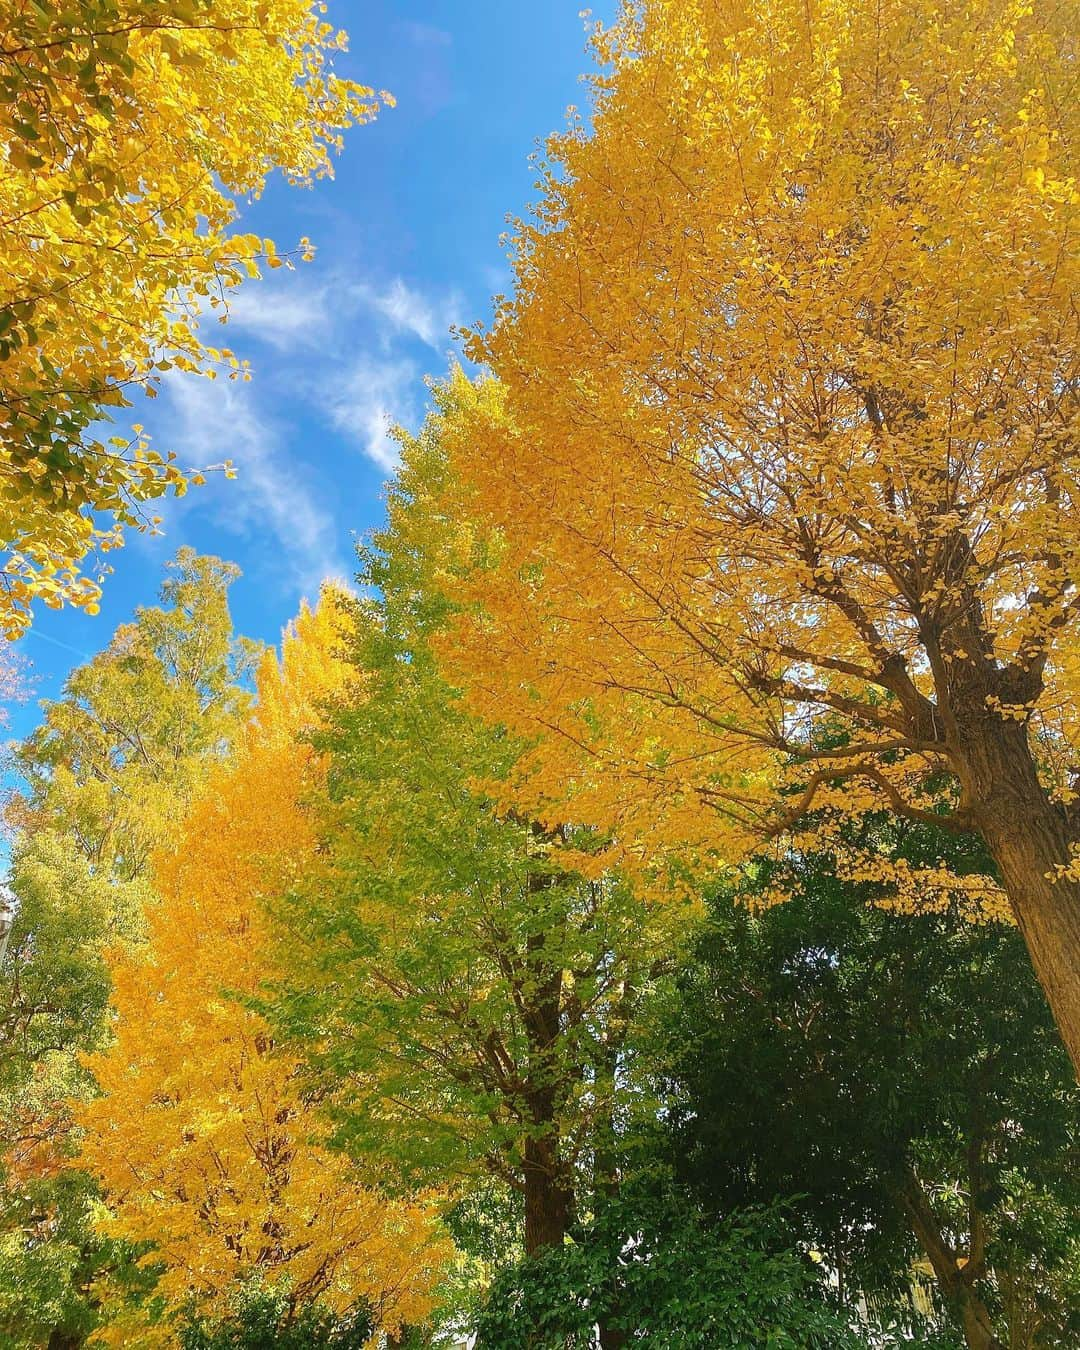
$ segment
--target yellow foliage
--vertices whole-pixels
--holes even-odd
[[[224,314],[227,292],[243,278],[282,261],[271,240],[232,231],[236,196],[255,197],[275,167],[300,184],[327,173],[343,127],[372,117],[378,100],[372,91],[333,76],[328,63],[345,39],[321,18],[326,6],[309,0],[76,0],[60,5],[0,0],[0,548],[6,551],[0,591],[0,628],[11,636],[28,622],[30,603],[95,605],[100,579],[81,574],[80,563],[92,546],[115,547],[123,525],[154,528],[142,504],[194,481],[170,457],[150,450],[141,428],[103,443],[85,435],[97,418],[125,405],[132,385],[149,388],[167,370],[243,373],[232,353],[201,338],[198,317],[208,307]]]
[[[1039,817],[1046,788],[1065,790],[1077,736],[1075,648],[1080,609],[1080,461],[1076,458],[1077,245],[1075,37],[1080,21],[1074,0],[1034,7],[1026,0],[639,0],[597,44],[603,65],[594,119],[551,141],[539,218],[518,228],[515,294],[468,349],[496,378],[446,421],[447,444],[466,496],[445,509],[467,512],[500,551],[460,591],[467,613],[445,657],[479,711],[533,741],[507,794],[525,811],[611,830],[616,865],[652,874],[667,861],[713,868],[825,811],[848,819],[889,809],[928,825],[947,807],[954,827],[982,830],[1003,872],[1019,877],[1018,848],[999,829],[1021,806]],[[933,868],[888,881],[913,899],[942,882]],[[1011,882],[1013,906],[1037,900]]]
[[[320,701],[341,689],[348,676],[333,654],[341,636],[338,606],[328,594],[315,612],[304,610],[284,640],[281,661],[268,656],[258,675],[258,706],[233,763],[215,773],[155,868],[158,902],[150,908],[146,947],[116,954],[112,967],[118,1023],[115,1046],[90,1062],[103,1094],[80,1113],[87,1135],[81,1162],[102,1181],[112,1211],[106,1229],[129,1240],[154,1243],[151,1258],[167,1266],[158,1288],[172,1310],[194,1297],[203,1312],[222,1312],[237,1280],[257,1273],[270,1283],[283,1279],[300,1299],[317,1298],[337,1311],[367,1300],[385,1328],[422,1319],[430,1309],[432,1285],[448,1254],[425,1204],[392,1202],[361,1184],[347,1160],[318,1143],[319,1122],[300,1090],[295,1059],[276,1051],[265,1019],[236,1000],[258,995],[265,979],[263,899],[280,894],[317,865],[315,828],[304,800],[322,785],[321,761],[297,736],[318,722]],[[103,1336],[130,1345],[133,1332],[122,1320]]]

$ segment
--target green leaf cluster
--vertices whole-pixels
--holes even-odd
[[[179,1350],[362,1350],[369,1344],[373,1329],[370,1318],[362,1312],[343,1319],[308,1303],[294,1307],[286,1292],[253,1285],[242,1292],[235,1301],[235,1308],[230,1316],[213,1322],[193,1318],[182,1328],[179,1337]]]
[[[903,1309],[916,1262],[935,1291],[939,1317],[959,1323],[965,1304],[978,1299],[1006,1343],[1065,1347],[1080,1338],[1080,1171],[1080,1101],[1071,1068],[1018,932],[1002,924],[974,924],[955,912],[899,914],[878,907],[875,886],[843,881],[828,854],[792,858],[784,864],[793,899],[763,912],[745,905],[776,878],[763,871],[741,892],[721,889],[658,1022],[657,1063],[679,1172],[713,1213],[794,1195],[805,1239],[823,1252],[854,1300],[863,1292]],[[971,845],[922,826],[877,821],[878,843],[900,857],[934,854],[963,871]]]
[[[866,1345],[830,1300],[819,1271],[808,1258],[795,1252],[792,1236],[779,1210],[744,1211],[723,1221],[710,1220],[689,1196],[672,1189],[638,1191],[631,1188],[609,1203],[563,1247],[548,1250],[505,1273],[492,1287],[477,1327],[477,1350],[593,1350],[598,1323],[610,1333],[621,1333],[625,1344],[645,1344],[658,1350],[851,1350]]]

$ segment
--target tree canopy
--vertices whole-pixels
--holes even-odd
[[[111,1321],[106,1338],[118,1344],[173,1344],[176,1318],[194,1308],[206,1318],[226,1313],[241,1284],[257,1278],[283,1292],[298,1309],[319,1303],[337,1315],[367,1309],[384,1329],[427,1314],[432,1282],[444,1256],[421,1198],[413,1205],[389,1202],[318,1141],[319,1124],[300,1089],[296,1059],[277,1053],[272,1032],[257,1010],[245,1006],[268,979],[260,898],[279,893],[316,864],[314,831],[304,797],[319,788],[320,760],[298,737],[318,721],[318,706],[349,674],[332,653],[342,637],[332,597],[318,611],[303,613],[285,640],[280,663],[269,656],[259,670],[257,711],[239,739],[234,759],[207,776],[184,823],[154,863],[156,899],[146,911],[147,941],[109,961],[118,1031],[114,1042],[87,1062],[101,1093],[80,1109],[81,1164],[99,1179],[115,1214],[105,1222],[106,1232],[147,1248],[147,1260],[162,1267],[140,1326],[140,1309]]]
[[[790,902],[754,912],[745,902],[769,888],[763,876],[739,899],[729,887],[716,894],[669,1005],[656,1063],[667,1082],[673,1153],[680,1173],[716,1213],[795,1195],[805,1239],[826,1256],[848,1298],[874,1294],[895,1306],[917,1261],[937,1287],[939,1305],[956,1315],[970,1348],[1069,1343],[1078,1333],[1074,1313],[1080,1269],[1080,1196],[1074,1186],[1080,1095],[1016,929],[1002,923],[974,925],[961,913],[897,914],[873,904],[875,887],[841,882],[827,854],[794,862]],[[927,828],[875,822],[880,845],[907,856],[934,847],[962,868],[954,842],[926,839]]]
[[[298,1040],[337,1124],[338,1140],[359,1157],[380,1158],[398,1183],[463,1185],[486,1172],[522,1196],[526,1250],[562,1242],[586,1183],[583,1177],[628,1089],[615,1075],[626,1025],[664,952],[661,935],[671,918],[642,904],[617,878],[573,871],[559,859],[573,831],[541,829],[533,820],[500,812],[482,785],[504,772],[517,747],[506,736],[469,715],[436,669],[431,644],[453,612],[441,585],[463,542],[452,520],[433,521],[429,506],[446,470],[436,415],[419,438],[405,442],[405,465],[390,497],[390,523],[362,553],[361,579],[370,597],[355,604],[351,693],[333,713],[316,743],[326,751],[333,804],[323,827],[325,868],[283,902],[279,1026]]]
[[[1076,489],[1075,4],[963,3],[641,0],[599,39],[594,117],[551,141],[537,216],[516,230],[515,292],[467,351],[499,380],[498,395],[468,405],[451,438],[467,509],[503,552],[468,588],[483,614],[463,624],[448,655],[479,709],[534,742],[513,788],[523,807],[616,830],[619,861],[656,873],[666,857],[707,868],[814,823],[880,808],[984,835],[995,869],[982,888],[1015,916],[1075,1062],[1080,1065],[1080,887],[1074,874],[1075,643],[1080,613]],[[893,875],[909,895],[943,883],[943,872]],[[852,873],[883,864],[856,856]]]
[[[592,105],[538,156],[541,200],[512,230],[513,287],[430,396],[419,430],[400,429],[383,522],[359,544],[356,586],[327,582],[316,605],[249,585],[243,611],[262,634],[295,612],[273,649],[237,636],[228,605],[237,567],[181,547],[160,592],[73,671],[7,761],[16,777],[0,813],[11,839],[0,890],[0,1350],[361,1350],[627,1350],[639,1344],[675,1350],[1072,1350],[1080,1337],[1080,721],[1080,490],[1076,449],[1078,0],[621,0],[613,26],[593,28]],[[275,172],[300,185],[328,174],[343,131],[387,99],[333,73],[344,42],[317,0],[0,0],[0,633],[18,635],[38,602],[95,612],[105,553],[203,474],[106,423],[175,378],[247,375],[246,365],[203,333],[243,278],[291,261],[239,222]],[[238,318],[280,352],[279,372],[338,430],[353,413],[378,464],[374,410],[407,371],[309,341],[347,332],[329,281],[297,303],[276,289]],[[233,433],[260,470],[243,531],[330,561],[317,494],[349,475],[304,454],[303,479],[273,440],[285,423],[245,404]],[[435,345],[422,295],[339,270],[332,282],[367,333]],[[362,17],[373,65],[417,53],[421,110],[444,33],[378,7]],[[0,651],[0,693],[22,676]]]
[[[145,911],[153,896],[149,858],[167,841],[209,768],[227,754],[251,703],[248,679],[257,646],[234,636],[227,593],[238,572],[231,565],[181,549],[161,589],[161,605],[140,609],[100,654],[71,673],[60,697],[44,704],[41,724],[15,753],[25,787],[6,808],[14,835],[9,883],[15,911],[0,972],[0,1345],[18,1347],[57,1338],[85,1336],[100,1320],[93,1280],[104,1269],[139,1288],[132,1247],[94,1231],[101,1208],[98,1190],[72,1162],[78,1140],[74,1111],[97,1089],[80,1056],[101,1050],[111,1038],[107,1007],[111,984],[106,954],[142,941]]]
[[[224,313],[228,291],[264,263],[281,265],[272,241],[234,230],[237,196],[256,197],[274,169],[300,184],[327,173],[344,127],[373,117],[378,101],[372,91],[333,75],[330,62],[346,41],[312,0],[70,0],[60,5],[7,0],[0,8],[0,140],[5,164],[0,189],[0,521],[0,628],[11,637],[29,622],[31,602],[97,606],[101,566],[81,568],[87,553],[118,545],[123,526],[152,527],[152,501],[200,479],[166,452],[151,449],[140,425],[106,437],[100,428],[140,387],[151,393],[168,370],[237,373],[243,368],[228,349],[205,341],[198,319],[209,308]]]

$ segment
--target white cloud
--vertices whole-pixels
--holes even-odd
[[[352,293],[368,310],[390,322],[392,335],[408,334],[441,353],[451,345],[450,329],[461,306],[461,298],[453,292],[435,301],[407,285],[401,278],[396,278],[387,286],[379,288],[366,281],[352,287]]]
[[[382,286],[365,280],[344,288],[374,319],[376,355],[370,351],[342,363],[336,372],[321,384],[332,425],[362,448],[365,454],[387,474],[397,471],[400,455],[399,447],[389,432],[397,424],[415,430],[423,416],[426,394],[420,361],[407,354],[411,343],[420,342],[446,360],[453,346],[449,331],[461,307],[461,297],[452,292],[434,298],[397,278]]]
[[[170,440],[196,464],[204,465],[231,459],[237,469],[238,481],[227,483],[214,499],[224,528],[264,544],[257,557],[273,557],[285,565],[290,585],[314,598],[324,578],[340,578],[348,573],[338,553],[337,531],[331,514],[312,495],[299,468],[289,464],[278,449],[276,433],[258,409],[249,386],[221,380],[212,382],[188,376],[168,377],[166,387],[179,423]]]
[[[230,324],[271,344],[278,352],[257,375],[255,386],[182,379],[167,386],[183,421],[186,452],[195,460],[235,458],[246,485],[234,497],[260,501],[262,514],[301,573],[312,573],[332,556],[333,521],[310,496],[257,406],[250,390],[270,386],[329,423],[389,476],[399,467],[399,447],[389,434],[392,426],[418,427],[427,400],[423,377],[428,362],[418,355],[419,345],[439,354],[441,371],[453,347],[450,330],[463,304],[457,292],[430,294],[398,277],[385,281],[337,277],[310,289],[303,287],[300,273],[282,280],[278,277],[243,285],[232,299]],[[241,342],[231,344],[244,356]]]
[[[287,281],[268,280],[249,280],[231,292],[228,301],[228,321],[224,331],[239,329],[251,334],[281,351],[317,345],[326,335],[332,323],[327,288],[308,285],[303,273],[284,273]]]
[[[379,360],[361,358],[339,376],[329,390],[329,406],[332,423],[339,430],[358,443],[371,460],[389,474],[395,472],[399,462],[399,447],[389,434],[391,427],[398,424],[414,427],[420,414],[419,393],[423,388],[418,367],[409,359]]]
[[[396,276],[383,284],[364,279],[358,282],[335,278],[318,287],[310,284],[302,269],[295,273],[281,272],[271,278],[248,281],[229,294],[227,330],[241,330],[281,350],[327,346],[327,342],[363,310],[381,323],[378,338],[384,349],[401,337],[413,338],[441,353],[451,345],[450,330],[457,320],[463,302],[456,291],[437,297],[428,295]]]

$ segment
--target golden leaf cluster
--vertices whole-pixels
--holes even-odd
[[[313,0],[65,0],[57,4],[7,0],[0,4],[0,494],[0,626],[11,636],[26,624],[31,601],[95,607],[101,577],[79,567],[88,552],[118,545],[122,526],[155,527],[147,503],[196,481],[168,452],[152,451],[141,429],[98,440],[101,419],[128,405],[134,387],[152,394],[167,371],[244,374],[234,354],[200,335],[198,318],[210,308],[224,314],[228,292],[243,278],[283,263],[272,241],[233,231],[237,197],[256,197],[274,168],[300,185],[327,173],[343,128],[373,116],[378,101],[372,91],[333,75],[329,60],[345,43]]]
[[[299,735],[318,722],[320,703],[349,677],[332,653],[341,640],[337,605],[327,597],[316,612],[304,611],[285,640],[281,663],[268,656],[258,677],[258,707],[233,762],[212,775],[155,871],[158,899],[147,914],[148,944],[115,954],[112,971],[118,1027],[115,1045],[90,1063],[103,1095],[80,1111],[86,1135],[81,1162],[102,1181],[111,1209],[106,1231],[152,1246],[147,1260],[166,1266],[156,1291],[174,1312],[195,1302],[204,1314],[224,1313],[239,1282],[257,1276],[270,1285],[282,1282],[298,1301],[317,1300],[335,1312],[369,1304],[382,1328],[423,1319],[449,1248],[435,1236],[432,1213],[422,1198],[408,1204],[388,1200],[362,1182],[349,1162],[319,1143],[320,1121],[304,1094],[295,1057],[277,1051],[267,1022],[244,1001],[259,997],[269,973],[264,948],[264,899],[280,895],[317,866],[315,827],[304,798],[320,789],[321,760]],[[129,1345],[132,1331],[123,1318],[110,1318],[102,1338]],[[168,1321],[144,1333],[171,1344]]]
[[[825,0],[642,0],[596,40],[601,61],[593,119],[550,141],[538,215],[517,228],[514,294],[467,349],[495,378],[447,422],[446,439],[467,512],[497,548],[458,592],[466,614],[445,654],[476,708],[533,742],[507,792],[523,809],[611,832],[611,861],[651,877],[674,865],[712,869],[840,803],[850,817],[889,809],[917,821],[980,829],[1003,815],[992,754],[1031,735],[1044,786],[1059,785],[1075,732],[1075,639],[1080,581],[1077,338],[1075,3]]]

